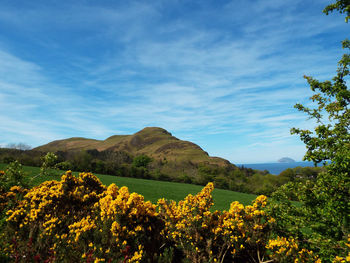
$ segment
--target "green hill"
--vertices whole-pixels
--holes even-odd
[[[281,185],[289,181],[291,177],[270,175],[265,172],[243,167],[238,167],[223,158],[209,156],[201,147],[191,142],[178,139],[164,129],[156,127],[148,127],[131,135],[114,135],[104,140],[100,140],[77,137],[54,141],[30,150],[0,149],[0,162],[9,163],[14,160],[20,161],[23,165],[36,166],[41,166],[43,158],[47,152],[54,152],[57,156],[56,167],[62,170],[86,171],[123,177],[132,177],[144,179],[153,179],[163,181],[190,183],[200,185],[205,185],[209,182],[214,182],[216,188],[226,189],[241,192],[269,195]]]
[[[47,152],[56,152],[60,151],[67,152],[74,152],[84,150],[92,150],[112,152],[118,153],[123,152],[133,157],[141,155],[146,155],[152,158],[152,162],[148,168],[151,170],[159,170],[159,172],[169,175],[173,175],[186,174],[192,177],[197,175],[199,166],[207,166],[213,168],[233,169],[236,167],[228,161],[218,157],[211,157],[200,147],[192,142],[180,140],[164,129],[156,127],[147,127],[142,130],[132,135],[115,135],[103,140],[90,139],[75,137],[67,139],[53,141],[45,145],[33,149],[34,151]]]

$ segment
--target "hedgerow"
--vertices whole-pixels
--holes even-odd
[[[275,220],[265,210],[268,201],[265,196],[258,196],[252,205],[244,206],[237,202],[233,202],[228,211],[211,211],[213,184],[209,183],[196,195],[189,195],[183,200],[178,202],[161,199],[155,204],[144,200],[143,196],[136,193],[130,193],[126,187],[119,188],[114,184],[106,187],[92,173],[81,173],[77,178],[68,170],[59,181],[48,181],[27,191],[14,187],[0,197],[13,205],[6,213],[5,223],[1,230],[1,250],[8,261],[15,262],[321,262],[317,255],[303,246],[302,242],[292,237],[282,237],[274,234]]]

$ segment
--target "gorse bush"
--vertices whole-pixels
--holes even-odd
[[[266,204],[266,196],[260,196],[256,199],[253,205],[244,207],[243,205],[237,202],[232,203],[229,211],[219,211],[211,212],[209,209],[212,204],[212,198],[211,194],[214,184],[210,183],[196,196],[189,195],[182,201],[177,204],[173,201],[169,202],[161,199],[158,203],[161,212],[160,214],[166,223],[165,233],[167,237],[182,248],[187,258],[191,259],[191,262],[215,262],[230,258],[246,262],[259,256],[259,251],[263,255],[266,250],[265,245],[267,240],[270,236],[270,231],[274,221],[261,210]]]
[[[201,192],[194,196],[190,195],[178,203],[161,199],[155,204],[144,200],[143,196],[136,193],[130,193],[126,187],[118,188],[114,183],[107,187],[101,184],[98,178],[90,173],[81,173],[77,178],[68,172],[62,176],[61,181],[48,181],[26,192],[13,188],[3,196],[3,199],[16,200],[6,214],[6,221],[1,230],[1,251],[9,261],[20,262],[265,262],[316,262],[318,258],[294,239],[274,235],[275,220],[264,211],[268,199],[264,196],[259,196],[252,205],[244,206],[236,201],[232,203],[229,211],[211,211],[213,183],[209,183]]]

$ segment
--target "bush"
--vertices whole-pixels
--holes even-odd
[[[236,202],[232,203],[229,211],[211,211],[213,184],[209,183],[201,192],[194,196],[190,195],[178,203],[161,199],[157,205],[145,201],[142,195],[130,193],[126,187],[119,188],[113,184],[106,188],[93,174],[83,173],[76,178],[68,171],[60,181],[48,181],[28,191],[7,213],[6,221],[1,233],[1,249],[10,260],[18,262],[24,261],[59,262],[63,261],[78,262],[189,262],[212,262],[221,261],[248,262],[252,261],[261,262],[264,258],[281,262],[290,262],[296,260],[303,262],[316,261],[317,257],[299,245],[298,241],[272,235],[276,221],[264,210],[267,203],[266,196],[260,196],[248,207]],[[11,189],[6,196],[16,196],[15,189]]]
[[[50,152],[49,152],[43,157],[42,158],[42,164],[40,170],[40,175],[45,176],[51,175],[55,175],[56,174],[55,170],[57,169],[56,166],[58,158],[54,153]]]
[[[55,169],[56,168],[60,170],[72,170],[73,166],[69,161],[62,161],[64,162],[60,162],[55,165]]]
[[[138,155],[140,156],[136,156],[133,160],[132,165],[135,167],[142,167],[147,168],[148,165],[152,160],[149,156],[145,155]]]
[[[13,161],[6,167],[5,171],[1,171],[0,176],[0,189],[1,189],[6,192],[12,187],[15,186],[26,187],[28,186],[28,182],[25,174],[22,168],[22,165],[17,161]]]

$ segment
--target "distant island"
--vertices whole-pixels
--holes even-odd
[[[291,158],[287,157],[284,157],[278,160],[279,163],[293,163],[296,161]]]

